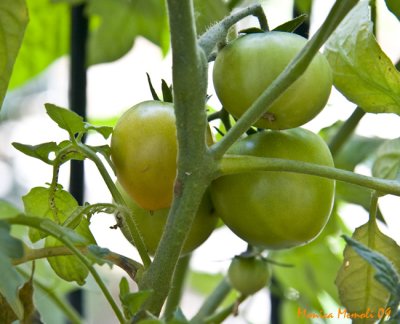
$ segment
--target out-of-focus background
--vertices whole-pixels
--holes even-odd
[[[43,72],[30,81],[8,93],[0,116],[0,197],[22,207],[21,197],[27,193],[30,188],[43,185],[51,180],[51,167],[35,159],[30,158],[18,152],[11,146],[12,142],[35,144],[50,141],[60,141],[66,138],[66,133],[58,128],[45,114],[44,103],[52,103],[64,107],[68,107],[68,77],[69,59],[65,55],[52,64]],[[123,57],[113,62],[91,66],[88,70],[88,119],[100,123],[113,124],[121,113],[131,106],[141,101],[151,99],[146,73],[150,75],[156,87],[161,79],[171,82],[171,54],[162,55],[161,49],[144,38],[138,37],[132,49]],[[225,272],[233,256],[245,250],[246,244],[224,227],[215,231],[209,239],[195,252],[191,262],[191,267],[198,275],[193,277],[193,287],[186,292],[183,305],[184,310],[189,315],[199,306],[203,298],[196,287],[208,281],[210,284],[218,282],[214,277],[201,277],[201,273],[216,274]],[[100,214],[93,217],[91,227],[99,246],[107,247],[111,250],[137,259],[136,251],[117,230],[109,229],[116,222],[111,215]],[[400,24],[386,8],[383,0],[377,0],[379,27],[377,37],[383,49],[394,62],[400,58],[400,42],[394,41],[393,35],[400,35]],[[400,136],[400,118],[392,114],[364,116],[356,131],[360,135],[388,138],[396,138]],[[344,120],[351,114],[355,107],[334,90],[325,110],[305,127],[317,132],[335,122],[338,118]],[[268,323],[269,310],[269,296],[266,289],[248,300],[241,308],[241,315],[234,319],[227,320],[227,323]],[[88,323],[113,323],[114,319],[96,285],[90,283],[85,296],[88,318]],[[111,202],[111,197],[96,168],[88,161],[85,165],[85,202]],[[262,2],[271,28],[292,18],[293,0],[267,0]],[[399,199],[390,196],[380,199],[381,209],[390,228],[397,228],[398,221]],[[367,212],[356,205],[346,204],[339,213],[350,228],[358,226],[367,219]],[[314,0],[313,5],[310,34],[314,33],[326,16],[333,2],[329,0]],[[124,274],[118,269],[104,266],[100,270],[117,294],[119,277]],[[212,95],[209,101],[210,106],[217,109],[221,106],[213,93],[212,80],[210,77],[208,93]],[[61,167],[60,180],[64,187],[68,189],[69,167]],[[101,136],[93,134],[86,139],[88,143],[101,144],[105,141]],[[240,26],[247,26],[258,24],[255,19],[246,19]],[[400,242],[400,232],[389,231],[391,237]],[[368,168],[358,168],[359,173],[369,173]],[[347,323],[344,319],[339,323]]]

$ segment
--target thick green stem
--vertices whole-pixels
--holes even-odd
[[[55,247],[48,247],[36,249],[30,249],[25,251],[23,257],[18,259],[13,259],[13,265],[17,265],[25,263],[31,261],[49,257],[70,255],[75,254],[68,247],[64,246],[57,246]],[[104,259],[111,262],[116,265],[122,269],[133,279],[135,279],[135,276],[138,270],[144,267],[139,263],[122,255],[112,252],[110,252],[103,256]],[[90,253],[89,249],[85,246],[75,246],[81,253],[85,255]]]
[[[6,222],[11,225],[22,225],[30,227],[35,228],[43,232],[56,238],[72,251],[75,256],[83,263],[92,275],[114,312],[120,323],[125,323],[125,319],[121,311],[118,306],[115,302],[111,294],[102,280],[100,276],[94,268],[91,261],[84,256],[81,252],[72,242],[64,232],[63,228],[55,223],[49,220],[43,220],[35,217],[21,216],[15,217],[2,219]]]
[[[194,324],[200,324],[204,323],[204,319],[210,316],[215,312],[222,302],[230,292],[232,288],[224,277],[213,292],[208,297],[195,316],[192,318],[191,323]]]
[[[112,196],[116,203],[120,205],[127,206],[122,196],[101,160],[97,155],[96,152],[86,145],[78,142],[77,146],[82,153],[86,156],[93,162],[94,162],[107,186],[110,191]],[[136,225],[132,217],[126,217],[125,220],[127,223],[129,231],[132,237],[132,241],[138,251],[143,263],[146,268],[151,264],[151,260],[147,252],[144,242]]]
[[[267,158],[251,156],[226,155],[221,161],[217,176],[228,174],[256,171],[280,171],[291,172],[314,175],[318,176],[342,181],[354,184],[374,190],[381,192],[379,193],[390,194],[400,196],[400,182],[393,180],[386,180],[358,174],[353,172],[332,167],[324,166],[306,162],[291,160],[272,158]]]
[[[177,128],[178,150],[178,170],[174,188],[174,200],[168,216],[167,222],[152,264],[144,274],[142,280],[139,284],[141,289],[152,289],[153,293],[145,304],[142,310],[158,315],[170,290],[172,277],[182,249],[183,244],[189,231],[203,195],[211,181],[211,175],[217,165],[208,153],[206,142],[206,128],[207,124],[205,107],[207,84],[207,61],[203,51],[198,47],[195,27],[192,1],[168,0],[168,5],[172,50],[174,103]],[[134,322],[141,317],[143,312],[133,319]]]
[[[225,136],[221,140],[211,147],[211,150],[216,159],[221,158],[231,145],[237,141],[243,133],[261,117],[268,109],[275,100],[294,82],[303,74],[319,49],[325,42],[346,15],[358,1],[356,0],[337,0],[326,20],[318,31],[300,52],[277,78],[260,96],[241,117]]]
[[[365,111],[359,107],[357,107],[352,114],[343,124],[334,136],[329,141],[328,145],[333,156],[335,156],[340,150],[343,145],[347,140],[353,133],[359,122],[365,114]]]
[[[168,320],[172,317],[174,313],[178,308],[180,303],[184,288],[185,281],[189,267],[191,257],[191,253],[180,258],[177,264],[174,274],[170,292],[167,300],[164,313],[164,317]]]

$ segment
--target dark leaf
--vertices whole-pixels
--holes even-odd
[[[285,23],[280,25],[273,29],[273,31],[292,32],[293,32],[302,24],[306,21],[308,16],[305,14],[303,14]]]

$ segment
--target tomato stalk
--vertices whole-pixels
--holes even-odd
[[[145,273],[139,285],[141,289],[149,289],[154,291],[143,307],[142,312],[132,320],[136,322],[147,310],[156,315],[160,313],[165,300],[170,292],[171,282],[183,245],[203,196],[211,180],[211,175],[216,166],[215,162],[208,153],[206,143],[207,118],[205,109],[207,84],[207,60],[203,51],[199,48],[195,29],[193,7],[192,1],[168,0],[169,20],[171,37],[173,68],[173,84],[178,146],[177,175],[174,188],[174,199],[167,219],[166,226],[155,254],[153,262]]]
[[[216,159],[220,159],[223,155],[240,137],[248,129],[263,115],[268,111],[274,101],[292,84],[303,74],[319,49],[325,42],[349,11],[354,7],[358,0],[337,0],[325,21],[318,31],[286,68],[262,94],[257,99],[220,141],[213,145],[210,149],[213,155]]]
[[[246,172],[263,171],[280,171],[291,172],[314,175],[331,179],[347,182],[378,191],[385,194],[390,194],[400,196],[400,184],[395,180],[388,180],[376,178],[355,173],[354,172],[316,164],[294,160],[281,159],[275,158],[267,158],[251,156],[237,155],[227,155],[220,161],[219,168],[215,176],[218,177],[223,175]]]
[[[216,311],[219,306],[231,291],[232,289],[226,278],[223,278],[212,293],[208,297],[204,303],[196,314],[191,320],[191,324],[199,324],[204,323],[204,319],[212,315]]]
[[[86,145],[82,143],[76,143],[78,149],[93,162],[94,162],[107,186],[110,191],[115,202],[120,205],[125,206],[127,211],[129,210],[121,194],[116,187],[114,182],[110,176],[107,170],[100,159],[97,155],[91,148]],[[137,249],[145,268],[151,264],[151,261],[146,249],[144,242],[136,225],[132,217],[125,217],[128,227],[130,233],[132,237],[132,241]]]
[[[225,18],[205,32],[199,39],[199,44],[208,58],[211,54],[217,44],[224,43],[229,30],[232,26],[244,18],[252,15],[257,17],[259,21],[261,29],[265,31],[269,30],[267,19],[262,8],[261,4],[257,4],[248,7],[233,14]]]

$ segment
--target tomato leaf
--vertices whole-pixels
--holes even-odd
[[[373,165],[372,169],[372,173],[375,177],[394,180],[395,179],[400,179],[400,139],[386,140],[379,148],[376,154],[376,158]]]
[[[137,36],[143,36],[161,48],[164,55],[166,54],[169,48],[169,31],[165,5],[164,0],[138,0],[134,1],[124,0],[99,0],[95,1],[89,1],[87,7],[89,15],[98,18],[99,23],[90,34],[88,47],[89,49],[89,56],[88,60],[90,65],[106,62],[110,62],[122,57],[131,49]]]
[[[65,4],[55,4],[48,0],[26,0],[29,11],[29,21],[19,53],[15,63],[13,73],[10,82],[11,89],[21,85],[41,72],[57,59],[68,52],[69,44],[69,6]],[[8,4],[21,3],[21,0],[1,1],[2,4]],[[12,24],[7,25],[12,27]]]
[[[349,100],[355,103],[367,112],[378,113],[400,113],[400,73],[380,47],[373,34],[372,22],[370,21],[368,3],[367,1],[360,1],[343,21],[338,28],[330,38],[326,46],[325,54],[333,70],[333,79],[335,87]]]
[[[53,165],[54,161],[49,158],[50,153],[55,153],[59,148],[56,142],[49,142],[36,145],[28,145],[20,143],[15,142],[11,144],[18,150],[23,153],[27,155],[38,159],[48,164]]]
[[[399,274],[393,265],[391,261],[382,254],[372,250],[357,241],[350,238],[351,237],[344,236],[346,243],[354,249],[357,253],[360,256],[370,264],[376,271],[375,278],[380,284],[384,286],[391,295],[391,298],[389,303],[389,307],[394,310],[397,310],[400,302],[400,278]]]
[[[293,32],[302,24],[306,21],[308,17],[306,14],[303,14],[298,16],[292,20],[286,22],[280,25],[273,29],[273,31]]]
[[[139,309],[143,304],[149,297],[151,295],[151,291],[145,290],[133,293],[130,292],[128,283],[127,278],[123,277],[120,282],[119,287],[120,290],[119,297],[123,307],[124,311],[128,318],[133,316]]]
[[[89,131],[89,130],[94,131],[100,134],[106,139],[112,134],[113,128],[108,126],[96,126],[86,122],[83,124],[85,125],[85,129]]]
[[[28,13],[25,1],[23,0],[16,0],[12,1],[4,1],[0,2],[0,73],[1,77],[0,82],[0,110],[7,90],[10,79],[16,58],[21,46],[24,34],[28,21]]]
[[[397,0],[385,0],[386,4],[386,5],[391,12],[400,20],[400,2]]]
[[[79,260],[77,256],[59,256],[55,257],[51,257],[47,258],[50,265],[54,271],[58,276],[64,280],[69,281],[76,281],[79,285],[83,285],[88,274],[89,273],[87,267]],[[75,232],[83,238],[85,239],[85,245],[91,244],[95,244],[95,240],[89,229],[89,222],[84,217],[79,224],[75,229]],[[52,247],[61,246],[64,244],[55,238],[56,237],[49,236],[46,238],[45,247]]]
[[[341,267],[338,272],[336,279],[336,283],[342,303],[346,308],[349,313],[363,313],[369,308],[372,313],[376,314],[379,308],[385,308],[389,300],[390,294],[384,286],[375,279],[376,272],[354,249],[347,245],[344,251],[344,259]],[[381,233],[375,222],[369,222],[356,229],[353,234],[352,239],[357,241],[371,249],[380,253],[393,263],[394,269],[398,272],[400,268],[400,247],[392,239]]]
[[[46,111],[50,118],[55,122],[56,122],[59,127],[67,131],[72,139],[76,134],[85,131],[85,125],[83,121],[83,118],[74,112],[67,109],[56,106],[57,105],[47,103],[45,105]]]
[[[22,197],[26,215],[35,216],[55,220],[55,212],[60,224],[67,219],[68,216],[75,211],[78,206],[78,203],[70,193],[58,188],[54,194],[54,203],[56,210],[51,209],[49,200],[51,192],[49,188],[40,187],[36,187],[31,189],[29,193]],[[31,228],[29,230],[29,237],[32,242],[35,242],[43,238],[47,236],[37,229]]]
[[[0,281],[0,322],[5,323],[4,317],[9,318],[11,312],[4,311],[9,306],[15,314],[17,318],[22,319],[23,317],[23,306],[18,295],[18,290],[23,284],[23,279],[13,266],[9,257],[21,257],[23,254],[22,242],[14,238],[9,234],[10,226],[6,223],[0,221],[0,274],[1,272]]]
[[[21,213],[21,211],[13,205],[5,200],[1,199],[0,200],[0,219],[3,218],[15,217]]]
[[[93,244],[88,246],[88,249],[90,253],[88,256],[90,258],[95,262],[100,265],[104,265],[105,263],[108,264],[112,269],[113,264],[112,262],[105,259],[105,255],[106,257],[110,252],[110,250],[109,249],[100,247],[96,245]]]

